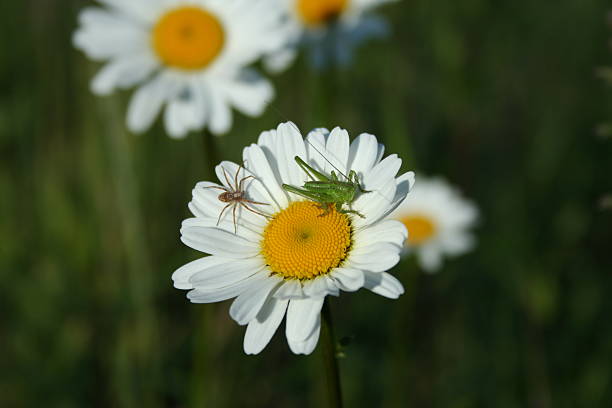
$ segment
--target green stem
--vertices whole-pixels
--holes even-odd
[[[322,313],[322,331],[323,355],[326,371],[327,381],[328,399],[330,408],[340,408],[343,406],[339,370],[337,358],[336,346],[333,329],[331,311],[328,298],[326,298],[324,302]]]
[[[390,351],[386,356],[391,360],[387,366],[387,377],[393,380],[387,382],[386,400],[382,406],[386,408],[404,407],[412,405],[410,399],[413,395],[412,385],[408,379],[414,375],[414,367],[410,357],[414,347],[413,341],[415,312],[415,297],[418,290],[418,274],[421,273],[413,262],[408,263],[404,260],[405,269],[397,274],[401,278],[407,292],[399,298],[394,305],[390,322],[390,338],[394,339],[390,346]]]
[[[191,384],[190,407],[206,407],[214,405],[213,385],[214,377],[211,370],[213,359],[213,355],[214,339],[211,339],[211,331],[213,315],[212,305],[205,305],[200,308],[195,308],[194,317],[196,330],[193,339],[193,366],[191,378]]]
[[[150,393],[159,378],[159,363],[156,352],[158,348],[158,322],[154,310],[154,275],[155,269],[151,260],[151,253],[149,249],[141,201],[138,178],[135,171],[133,153],[128,134],[124,130],[123,117],[119,109],[117,98],[98,102],[106,125],[103,129],[110,163],[109,167],[114,183],[118,210],[117,215],[120,219],[122,240],[127,264],[124,271],[127,291],[131,301],[129,310],[123,318],[123,324],[120,329],[116,355],[117,382],[123,406],[137,406],[140,402],[147,406],[158,406],[154,396]]]

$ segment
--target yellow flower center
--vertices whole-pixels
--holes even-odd
[[[404,223],[408,231],[408,245],[420,245],[434,236],[436,232],[436,225],[430,217],[421,215],[411,215],[402,218],[400,221]]]
[[[307,25],[315,26],[325,24],[331,22],[339,17],[346,8],[349,0],[297,0],[297,9],[300,16]]]
[[[310,279],[327,273],[341,264],[348,254],[351,244],[351,227],[349,217],[345,214],[339,213],[332,207],[326,215],[317,203],[309,201],[291,203],[287,208],[277,213],[265,228],[262,246],[262,252],[267,264],[273,272],[287,279]]]
[[[198,7],[190,6],[175,9],[165,14],[157,23],[152,32],[153,47],[158,56],[166,65],[186,70],[196,70],[205,67],[215,59],[224,47],[225,33],[221,24],[217,17]]]

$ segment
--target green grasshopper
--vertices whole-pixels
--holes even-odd
[[[340,213],[348,214],[349,213],[365,218],[362,214],[352,209],[352,205],[358,193],[369,193],[370,191],[364,190],[359,181],[357,173],[353,170],[350,171],[348,177],[344,176],[347,181],[340,181],[335,171],[331,171],[330,177],[317,171],[298,156],[296,156],[295,161],[306,173],[313,181],[308,181],[300,188],[285,184],[281,187],[287,191],[301,196],[319,203],[325,211],[321,216],[327,215],[330,211],[331,206],[335,205],[336,210]],[[348,205],[348,209],[343,209],[344,204]]]

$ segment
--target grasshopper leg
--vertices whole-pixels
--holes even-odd
[[[361,218],[365,219],[366,217],[362,214],[359,212],[355,210],[342,210],[341,213],[346,214],[354,214],[360,217]]]
[[[369,193],[372,191],[366,190],[364,189],[359,180],[358,175],[354,170],[351,170],[349,173],[349,181],[356,184],[358,188],[361,193]]]
[[[313,192],[297,188],[293,186],[287,184],[283,184],[282,187],[284,190],[298,195],[308,199],[316,202],[321,203],[325,202],[322,195],[316,192]]]

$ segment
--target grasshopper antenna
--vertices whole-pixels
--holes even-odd
[[[316,152],[320,154],[323,159],[328,163],[340,174],[346,179],[348,180],[348,176],[345,174],[339,169],[329,160],[326,158],[324,154],[320,151],[308,140],[305,141],[316,151]]]
[[[348,176],[339,169],[317,148],[312,144],[309,140],[305,139],[308,144],[328,163],[341,175],[348,181]],[[270,101],[269,104],[270,108],[283,120],[288,123],[289,123],[294,127],[296,131],[301,134],[299,129],[294,122],[290,120],[279,110],[275,104]]]
[[[290,120],[284,115],[282,111],[278,109],[276,105],[270,100],[268,104],[271,109],[280,117],[280,119],[290,124],[301,134],[299,129],[294,122]],[[341,175],[348,181],[348,176],[341,171],[316,147],[312,144],[309,140],[305,139],[308,144],[318,153],[319,153],[324,160],[328,163]],[[390,203],[393,199],[383,196],[381,192],[376,190],[372,192],[382,197],[386,201]]]

